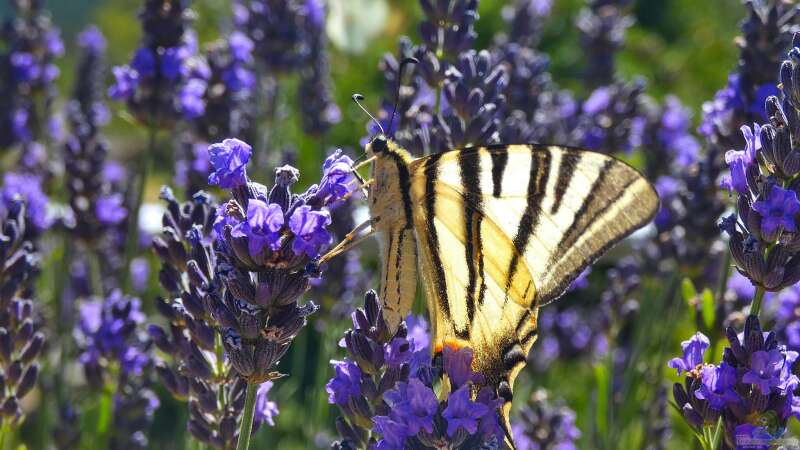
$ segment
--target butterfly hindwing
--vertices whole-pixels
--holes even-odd
[[[404,317],[410,313],[415,296],[417,281],[417,246],[413,228],[401,225],[389,228],[380,239],[381,243],[386,243],[382,247],[382,277],[380,297],[383,303],[385,317],[391,329],[395,329]]]

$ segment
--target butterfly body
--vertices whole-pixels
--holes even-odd
[[[446,345],[471,347],[474,353],[473,366],[506,402],[502,411],[506,433],[514,383],[537,336],[536,320],[539,307],[557,298],[582,271],[612,245],[652,219],[659,201],[651,185],[637,171],[609,156],[564,147],[531,145],[501,145],[454,150],[416,159],[387,138],[378,135],[367,146],[367,154],[373,158],[372,179],[368,195],[373,228],[381,241],[383,262],[381,296],[392,329],[411,311],[419,274],[425,291],[432,327],[432,347],[436,354]]]

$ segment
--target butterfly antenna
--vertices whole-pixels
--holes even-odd
[[[366,154],[366,152],[363,152],[357,159],[353,161],[353,165],[355,165],[365,158]]]
[[[379,121],[359,102],[364,100],[364,96],[357,93],[352,95],[352,99],[358,106],[361,110],[371,118],[381,131],[384,134],[386,134],[385,131]]]
[[[397,84],[397,89],[395,95],[395,99],[392,112],[389,123],[390,129],[390,134],[392,132],[391,128],[394,124],[394,120],[396,113],[399,101],[400,91],[402,83],[402,77],[404,69],[408,64],[418,64],[419,60],[413,57],[407,57],[401,61],[398,71]]]

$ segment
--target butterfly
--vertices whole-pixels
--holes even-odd
[[[527,145],[493,145],[453,150],[416,158],[381,133],[366,144],[367,163],[372,164],[370,181],[366,181],[370,218],[330,252],[340,252],[355,242],[354,235],[370,227],[365,237],[377,233],[382,249],[380,296],[389,325],[394,328],[410,313],[419,279],[423,285],[432,326],[433,355],[441,353],[444,347],[470,347],[474,353],[473,367],[505,402],[500,412],[507,442],[511,442],[508,418],[515,378],[523,367],[537,335],[537,309],[558,298],[586,267],[623,238],[651,221],[660,203],[652,184],[625,163],[607,155],[561,146]]]

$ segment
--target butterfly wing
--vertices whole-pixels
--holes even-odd
[[[535,339],[537,308],[557,298],[581,272],[611,246],[652,219],[658,205],[658,197],[648,182],[636,171],[620,161],[601,154],[554,146],[514,145],[474,148],[445,152],[416,160],[410,165],[414,224],[418,241],[421,269],[433,326],[435,351],[450,343],[471,346],[475,354],[473,365],[507,402],[503,409],[506,429],[514,379],[525,363],[526,357]]]
[[[382,248],[382,263],[381,290],[380,297],[383,303],[384,315],[390,329],[395,330],[399,324],[410,312],[415,296],[417,284],[417,246],[413,228],[400,225],[391,227],[381,233],[380,240]]]

